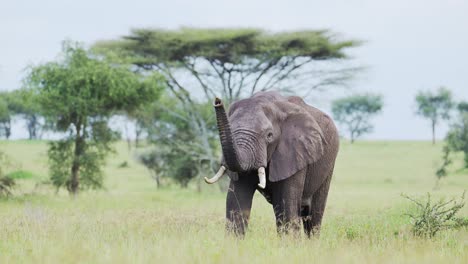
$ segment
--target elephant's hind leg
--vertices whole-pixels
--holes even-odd
[[[313,194],[310,206],[306,206],[302,208],[301,214],[304,227],[304,231],[309,238],[312,232],[313,235],[319,235],[321,223],[323,216],[326,204],[330,184],[331,178],[331,174],[322,184],[317,191]]]

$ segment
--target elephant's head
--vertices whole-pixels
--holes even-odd
[[[261,92],[250,98],[238,101],[232,104],[229,110],[229,117],[227,116],[222,102],[219,98],[215,99],[214,103],[223,156],[222,166],[216,175],[211,179],[205,178],[207,183],[215,183],[226,171],[233,180],[238,180],[238,173],[253,171],[258,171],[259,181],[259,187],[264,188],[266,183],[265,174],[265,168],[268,168],[269,180],[275,182],[288,178],[311,163],[322,157],[324,140],[321,129],[316,121],[308,111],[304,102],[299,97],[292,97],[286,98],[275,92]]]

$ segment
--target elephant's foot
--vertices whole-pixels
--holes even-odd
[[[313,218],[312,216],[304,216],[306,217],[302,217],[302,221],[304,228],[304,232],[308,238],[311,238],[311,236],[317,237],[317,239],[320,235],[320,227],[321,229],[320,223],[316,223]]]
[[[227,219],[226,226],[226,232],[231,235],[234,235],[238,237],[244,237],[246,231],[248,227],[248,221],[250,212],[248,211],[242,212],[244,213],[237,211],[231,211]]]
[[[301,224],[299,218],[296,218],[292,219],[287,219],[289,220],[283,219],[277,222],[277,231],[280,236],[289,235],[291,235],[295,237],[299,237],[300,235]]]

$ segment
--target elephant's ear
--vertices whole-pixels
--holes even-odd
[[[313,117],[305,111],[297,111],[288,115],[281,127],[281,135],[277,147],[272,156],[269,166],[269,180],[275,182],[283,180],[291,176],[308,165],[318,160],[323,154],[325,141],[320,127]]]

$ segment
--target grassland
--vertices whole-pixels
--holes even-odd
[[[181,189],[171,186],[156,190],[155,185],[145,168],[137,164],[122,142],[117,145],[117,154],[110,157],[106,169],[106,190],[84,192],[75,200],[71,200],[63,191],[55,195],[55,190],[37,183],[47,178],[46,144],[42,142],[15,141],[11,142],[0,141],[0,149],[9,155],[12,168],[32,171],[34,176],[19,180],[19,185],[15,191],[15,197],[0,200],[0,263],[319,263],[468,263],[468,230],[447,231],[430,240],[416,238],[411,235],[408,217],[403,214],[412,207],[409,202],[401,197],[402,192],[416,197],[432,191],[435,197],[458,196],[468,187],[468,172],[457,170],[462,165],[456,162],[451,169],[451,174],[442,181],[438,190],[433,191],[435,180],[434,171],[440,163],[441,145],[433,146],[428,142],[358,142],[352,145],[342,144],[331,188],[320,239],[277,237],[271,206],[260,196],[256,194],[251,217],[250,229],[245,239],[239,240],[224,235],[224,195],[214,186],[203,186],[203,193],[197,193],[194,186],[188,189]],[[118,168],[123,161],[130,163],[128,168]],[[468,216],[468,207],[461,210],[461,215]]]

